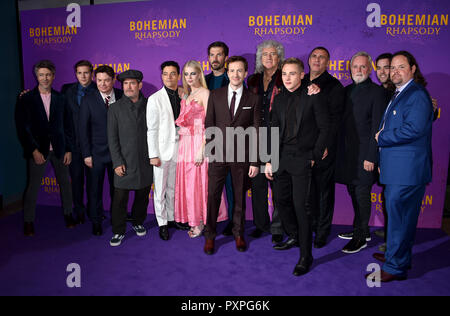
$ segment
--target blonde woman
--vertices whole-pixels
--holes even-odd
[[[189,61],[183,66],[182,77],[184,93],[182,97],[180,114],[175,123],[180,127],[179,132],[179,144],[175,188],[175,222],[188,223],[191,228],[188,235],[193,238],[200,236],[206,223],[207,205],[208,171],[208,165],[204,156],[205,134],[205,128],[204,123],[209,95],[203,72],[200,65],[197,61]],[[224,202],[222,200],[220,212],[219,220],[227,220],[227,214]]]

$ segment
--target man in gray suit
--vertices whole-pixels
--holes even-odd
[[[135,191],[135,197],[132,209],[132,222],[133,228],[138,236],[146,236],[146,230],[143,225],[146,218],[150,192],[153,176],[153,171],[148,154],[147,135],[146,112],[147,99],[141,94],[143,74],[136,70],[129,70],[118,75],[118,80],[122,82],[124,94],[122,98],[111,106],[108,112],[108,142],[114,170],[114,185],[115,189],[112,206],[112,229],[114,235],[110,242],[110,246],[119,246],[125,234],[126,226],[127,207],[130,189]]]

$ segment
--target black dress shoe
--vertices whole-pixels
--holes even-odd
[[[169,240],[169,234],[168,225],[163,225],[165,226],[160,226],[159,231],[159,235],[161,239],[165,241]]]
[[[64,217],[65,223],[67,228],[74,228],[76,226],[76,222],[72,216],[72,214],[67,214],[69,215],[64,215]]]
[[[275,245],[272,247],[277,250],[287,250],[292,248],[293,247],[298,247],[298,243],[297,240],[293,239],[294,238],[290,238],[286,241]]]
[[[25,222],[24,225],[24,235],[30,237],[34,236],[35,234],[34,227],[34,223],[32,222]]]
[[[232,230],[233,226],[233,224],[231,220],[227,225],[222,234],[225,236],[232,236],[233,234]]]
[[[309,258],[301,258],[295,267],[293,274],[296,276],[300,276],[305,274],[308,273],[312,264],[313,260],[312,258],[308,259]]]
[[[272,243],[274,244],[278,244],[282,242],[283,240],[283,235],[281,234],[273,234],[272,237]]]
[[[251,237],[256,238],[260,238],[262,236],[263,232],[263,231],[257,228],[250,234]]]
[[[77,224],[84,224],[86,221],[85,214],[86,213],[82,212],[78,214],[77,219]]]
[[[327,242],[324,240],[319,239],[315,239],[314,244],[314,248],[315,248],[319,249],[324,247],[325,246]]]
[[[175,221],[173,222],[169,222],[169,227],[172,227],[178,229],[176,230],[181,230],[186,231],[190,230],[190,228],[189,224],[185,223],[179,223]]]
[[[97,236],[101,236],[103,233],[102,229],[102,225],[100,224],[95,224],[94,222],[93,227],[93,235]]]

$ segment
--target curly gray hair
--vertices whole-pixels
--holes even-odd
[[[257,47],[256,58],[255,73],[263,73],[264,69],[264,67],[262,63],[262,52],[264,48],[267,48],[272,47],[276,49],[279,58],[279,62],[278,67],[280,67],[282,62],[284,61],[285,53],[284,46],[280,43],[276,41],[272,40],[267,40],[260,43]]]

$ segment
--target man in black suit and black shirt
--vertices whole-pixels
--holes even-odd
[[[273,180],[276,191],[275,202],[279,209],[283,225],[290,237],[282,246],[300,243],[300,259],[294,270],[294,275],[299,276],[308,272],[313,260],[312,253],[312,229],[310,215],[306,207],[311,181],[312,168],[315,162],[322,160],[327,143],[329,126],[329,117],[326,104],[320,100],[321,94],[309,96],[307,90],[300,88],[304,74],[303,62],[295,58],[290,58],[282,63],[282,78],[285,89],[279,94],[275,98],[272,110],[271,128],[279,128],[279,146],[280,158],[279,169],[275,170],[271,163],[267,163],[265,172],[268,179]],[[271,143],[271,151],[277,150],[276,145]]]
[[[318,47],[312,50],[308,60],[310,73],[305,75],[304,84],[314,83],[319,86],[320,90],[321,98],[326,105],[330,116],[330,129],[324,159],[317,162],[314,166],[312,176],[313,178],[310,197],[309,201],[313,218],[313,228],[316,233],[314,243],[314,247],[321,248],[325,246],[330,232],[334,212],[335,192],[335,170],[337,131],[341,122],[344,105],[344,99],[345,93],[342,84],[335,78],[327,72],[327,67],[330,59],[330,55],[327,49],[323,47]]]
[[[93,71],[93,66],[88,60],[81,60],[74,65],[77,82],[63,85],[61,93],[65,95],[67,106],[71,113],[73,121],[74,131],[73,143],[74,143],[72,154],[72,161],[69,167],[72,181],[72,186],[74,209],[74,213],[77,214],[79,223],[84,223],[86,208],[84,204],[84,190],[85,176],[87,176],[87,167],[84,163],[81,152],[80,142],[79,121],[79,117],[81,100],[85,95],[97,90],[96,84],[92,81]],[[89,192],[89,188],[86,188],[87,192]]]
[[[355,253],[366,247],[370,239],[369,223],[371,212],[371,202],[370,197],[372,186],[377,179],[378,147],[374,136],[379,130],[380,122],[388,102],[389,96],[385,89],[372,82],[369,77],[372,70],[372,58],[365,52],[359,52],[352,57],[350,65],[353,83],[345,88],[346,93],[345,108],[342,127],[339,133],[338,147],[336,165],[336,182],[347,185],[347,189],[351,198],[355,214],[354,221],[354,232],[339,234],[340,238],[352,240],[342,249],[343,253]]]

